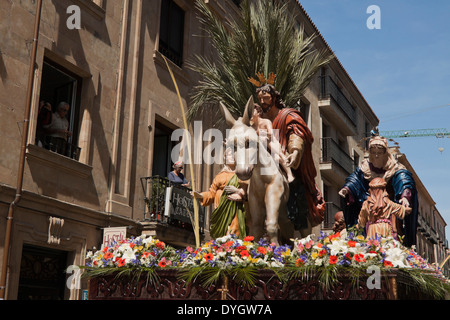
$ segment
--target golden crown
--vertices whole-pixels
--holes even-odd
[[[255,85],[257,87],[261,87],[262,85],[269,84],[274,85],[276,76],[274,73],[269,73],[268,78],[267,80],[266,78],[262,72],[260,72],[256,74],[259,80],[257,80],[251,77],[248,78],[248,81]]]

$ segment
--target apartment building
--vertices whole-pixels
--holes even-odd
[[[419,205],[418,210],[418,225],[416,239],[417,239],[416,250],[421,256],[428,260],[429,263],[433,263],[439,266],[441,265],[450,253],[445,231],[447,224],[436,207],[436,203],[408,160],[406,155],[400,152],[399,148],[395,147],[390,149],[397,158],[399,162],[403,164],[413,175],[416,185],[418,196],[418,201]],[[450,276],[450,263],[448,262],[442,266],[442,271],[446,276]]]

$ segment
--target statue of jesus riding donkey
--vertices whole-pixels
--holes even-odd
[[[295,109],[286,107],[274,85],[275,75],[271,74],[267,80],[260,72],[257,80],[249,79],[257,87],[256,91],[259,104],[255,104],[251,96],[248,101],[243,116],[235,120],[224,104],[220,103],[221,109],[228,125],[232,128],[228,137],[226,147],[235,150],[235,174],[241,181],[249,180],[247,189],[249,234],[258,239],[266,236],[270,242],[278,243],[287,243],[294,237],[294,230],[298,230],[303,237],[311,234],[312,228],[322,222],[325,209],[325,205],[322,195],[315,182],[316,172],[312,156],[311,146],[314,139],[300,112]]]
[[[313,45],[316,35],[306,36],[287,5],[279,2],[242,0],[239,11],[233,19],[224,21],[203,1],[196,1],[196,7],[199,11],[204,30],[209,37],[214,48],[214,62],[203,56],[195,56],[188,66],[200,75],[202,80],[192,88],[188,116],[192,119],[197,115],[197,111],[207,105],[219,105],[230,131],[226,139],[226,150],[234,151],[235,161],[232,174],[228,172],[229,180],[234,183],[233,188],[221,185],[223,202],[231,201],[235,203],[242,197],[248,210],[243,210],[242,206],[232,205],[239,214],[231,210],[230,214],[223,215],[229,225],[228,229],[222,229],[223,234],[211,233],[213,238],[229,233],[235,233],[241,238],[248,234],[259,240],[262,236],[275,243],[289,243],[297,229],[303,238],[311,233],[313,228],[323,221],[325,202],[315,182],[317,173],[310,148],[314,139],[300,112],[294,108],[298,102],[318,71],[335,57],[328,49],[318,49]],[[210,217],[213,224],[221,211],[218,204]],[[237,222],[242,223],[242,211],[249,228],[237,227]],[[194,197],[203,197],[197,192]],[[256,73],[257,79],[252,78]]]
[[[249,234],[258,239],[266,236],[270,242],[278,243],[287,243],[294,237],[294,230],[298,230],[303,237],[311,234],[312,228],[322,222],[325,209],[325,204],[322,195],[315,182],[316,172],[312,156],[311,146],[314,139],[300,112],[293,108],[287,108],[273,84],[276,75],[271,74],[267,80],[260,72],[257,81],[251,77],[250,81],[257,86],[256,91],[259,105],[254,103],[253,97],[249,98],[242,117],[235,119],[224,104],[220,102],[220,108],[231,129],[226,141],[225,150],[234,150],[234,173],[240,181],[248,181],[247,195],[248,201],[248,214]],[[246,234],[243,228],[235,228],[239,213],[234,212],[221,213],[229,221],[233,220],[228,229],[223,231],[228,233],[240,230],[238,234],[242,239]],[[219,214],[222,207],[227,207],[227,201],[239,201],[239,199],[229,197],[231,192],[222,192],[223,201],[219,203],[212,215],[212,219],[216,220],[215,214]],[[213,234],[220,237],[225,234]],[[228,179],[235,182],[237,179]]]

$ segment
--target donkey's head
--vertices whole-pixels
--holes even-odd
[[[239,179],[244,180],[248,180],[251,176],[254,168],[258,160],[258,136],[255,130],[250,125],[250,120],[252,116],[254,107],[253,97],[250,97],[245,108],[243,115],[236,120],[225,106],[220,101],[220,108],[225,118],[227,123],[232,129],[227,130],[227,148],[234,150],[235,164],[235,172]]]

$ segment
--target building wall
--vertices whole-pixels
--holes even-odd
[[[436,204],[431,195],[430,195],[412,166],[409,162],[406,155],[401,153],[397,148],[393,148],[399,162],[403,164],[408,170],[412,172],[416,185],[418,196],[418,201],[419,205],[418,210],[418,221],[417,240],[416,251],[431,263],[439,265],[445,260],[449,253],[448,241],[446,239],[445,231],[446,223],[436,207]],[[448,276],[450,273],[449,263],[446,263],[442,271]]]

